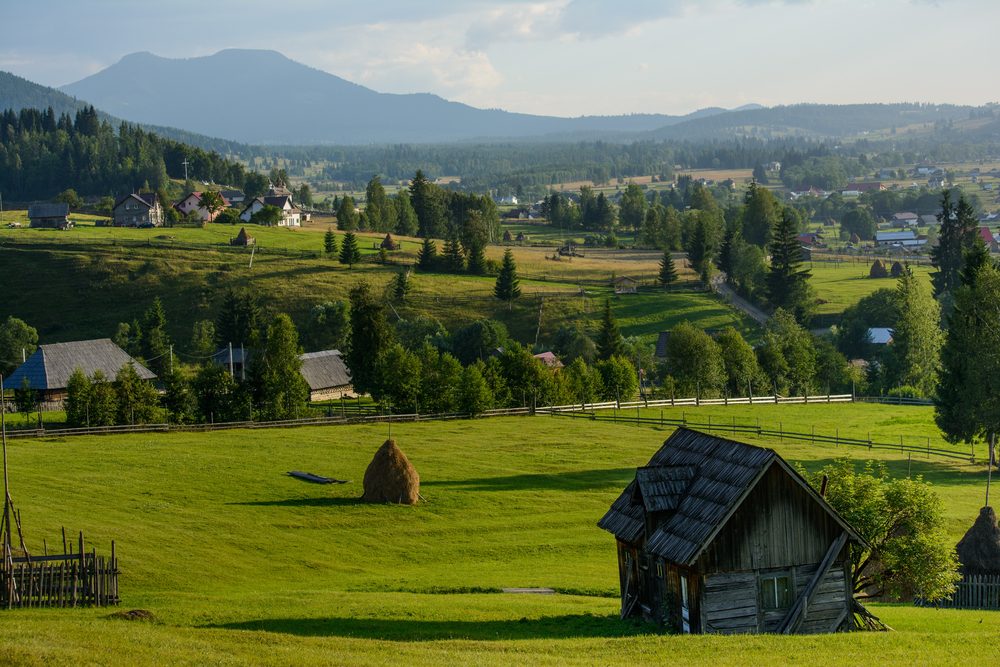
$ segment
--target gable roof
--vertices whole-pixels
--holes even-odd
[[[312,391],[315,390],[346,386],[351,384],[351,377],[349,369],[345,366],[340,350],[328,350],[303,354],[299,357],[302,362],[300,372]]]
[[[27,378],[32,389],[41,390],[65,389],[73,372],[78,368],[89,377],[99,370],[108,380],[112,380],[125,365],[132,363],[140,379],[151,380],[157,376],[134,359],[108,338],[91,340],[41,345],[31,356],[4,381],[3,389],[21,389],[23,378]]]
[[[30,205],[28,211],[28,218],[44,218],[57,217],[62,218],[68,216],[70,210],[68,204],[61,202],[56,202],[52,203],[39,203]]]
[[[116,209],[125,202],[130,199],[134,199],[148,208],[152,208],[157,205],[156,194],[154,193],[131,193],[131,194],[124,196],[115,203],[113,208]]]
[[[645,532],[645,512],[665,512],[666,516],[646,539],[647,549],[669,561],[692,566],[771,466],[778,465],[830,514],[855,541],[864,541],[809,484],[774,451],[679,427],[654,455],[646,466],[637,470],[636,477],[615,501],[598,525],[625,542],[636,542]]]

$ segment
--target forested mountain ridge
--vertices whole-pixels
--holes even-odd
[[[72,188],[84,196],[123,195],[144,187],[154,190],[164,188],[171,177],[183,177],[185,159],[199,179],[243,186],[249,176],[243,166],[210,152],[169,139],[123,122],[116,129],[92,107],[84,107],[73,114],[34,109],[7,110],[0,114],[0,189],[9,202],[51,198],[64,189]]]
[[[8,72],[0,70],[0,110],[11,109],[17,111],[24,109],[36,109],[43,110],[51,108],[57,117],[65,113],[74,116],[76,112],[91,106],[88,102],[76,98],[56,89],[38,84]],[[202,135],[177,128],[149,125],[140,125],[145,129],[170,139],[208,150],[212,150],[227,154],[241,152],[247,148],[238,143]],[[97,108],[97,116],[115,126],[119,125],[122,120]]]

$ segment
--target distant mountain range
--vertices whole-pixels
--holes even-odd
[[[210,56],[186,59],[167,59],[148,53],[133,53],[100,72],[60,89],[67,94],[89,101],[110,114],[141,123],[177,127],[202,134],[255,144],[329,144],[422,143],[550,136],[568,138],[650,131],[687,120],[726,112],[722,109],[707,109],[685,116],[650,114],[564,118],[479,109],[430,94],[384,94],[288,59],[275,51],[229,49]]]
[[[966,106],[921,104],[793,105],[767,108],[752,104],[732,110],[710,107],[682,116],[646,114],[565,118],[480,109],[429,94],[388,94],[375,91],[289,59],[275,51],[229,49],[204,58],[170,59],[138,52],[101,71],[57,91],[0,71],[0,108],[47,107],[72,113],[88,102],[114,123],[124,118],[170,138],[221,152],[240,152],[246,145],[407,144],[512,140],[539,142],[666,140],[725,140],[742,137],[840,139],[940,122],[956,122],[974,116],[983,110]],[[995,134],[996,121],[975,131]],[[992,107],[986,114],[994,119]]]

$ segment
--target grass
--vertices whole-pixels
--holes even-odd
[[[37,328],[44,343],[113,335],[118,322],[139,318],[153,298],[159,295],[167,310],[169,331],[183,356],[194,321],[214,318],[227,287],[251,287],[270,310],[288,312],[302,328],[313,305],[329,300],[346,299],[351,286],[364,279],[381,291],[402,267],[415,261],[417,241],[405,240],[403,252],[393,254],[389,265],[365,262],[351,269],[320,253],[323,235],[307,229],[253,228],[261,243],[250,268],[250,251],[225,247],[235,229],[224,225],[148,230],[80,226],[65,232],[32,229],[0,230],[0,256],[9,276],[0,297],[0,311],[18,316]],[[576,323],[595,327],[612,275],[651,276],[658,266],[659,254],[639,251],[597,250],[573,261],[546,259],[546,248],[515,248],[524,296],[510,310],[492,297],[494,278],[417,272],[411,279],[413,291],[404,305],[395,308],[405,318],[420,313],[436,316],[451,330],[480,318],[491,317],[503,320],[514,335],[524,342],[545,342],[562,326]],[[654,290],[613,301],[625,335],[639,335],[652,344],[658,331],[670,328],[682,318],[713,328],[733,324],[746,330],[747,323],[712,295],[687,291],[665,292]],[[368,255],[379,235],[362,236],[361,246]],[[499,260],[504,248],[490,247],[488,256]],[[44,275],[45,299],[38,299],[39,277]],[[586,298],[578,296],[583,280],[588,281]],[[270,250],[310,250],[303,254],[287,254]],[[547,295],[540,309],[538,294]],[[131,239],[129,246],[112,243]],[[145,237],[152,245],[136,242]]]
[[[808,637],[678,637],[654,635],[651,627],[619,621],[613,538],[593,524],[668,433],[609,424],[539,417],[393,425],[393,433],[420,473],[426,502],[413,508],[358,504],[364,467],[385,435],[385,425],[15,441],[10,442],[11,484],[30,546],[38,550],[45,538],[51,547],[61,528],[84,531],[90,544],[105,553],[114,538],[121,558],[123,607],[151,609],[159,624],[108,620],[108,610],[28,610],[3,613],[0,660],[7,664],[93,663],[166,664],[567,664],[629,664],[678,660],[694,664],[738,664],[811,660],[838,663],[866,661],[873,655],[890,664],[995,660],[1000,614],[878,606],[877,611],[897,633]],[[974,518],[985,473],[970,467],[924,462],[914,465],[934,480],[956,532]],[[811,406],[800,417],[841,414],[844,427],[861,429],[880,412],[929,421],[927,410],[873,406]],[[790,459],[814,468],[843,453],[829,448],[768,442]],[[309,486],[283,475],[295,468],[354,480],[338,487]],[[550,596],[499,594],[507,586],[549,586],[560,592]],[[904,474],[905,463],[881,452],[895,474]]]
[[[810,283],[815,289],[820,303],[817,311],[821,314],[841,313],[847,308],[878,289],[884,288],[895,289],[896,281],[890,278],[882,279],[869,279],[870,265],[863,260],[857,263],[851,262],[838,263],[816,262],[810,264],[809,269],[812,275]],[[915,275],[929,282],[932,268],[928,266],[910,266]]]

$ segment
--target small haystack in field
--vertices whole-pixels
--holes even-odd
[[[362,500],[370,502],[386,503],[415,504],[419,498],[419,475],[393,439],[389,439],[379,448],[365,472],[363,480],[363,493]]]
[[[961,570],[964,575],[975,574],[995,575],[1000,574],[1000,528],[998,524],[996,515],[992,507],[987,506],[982,508],[976,520],[956,546],[956,550],[961,566]]]

